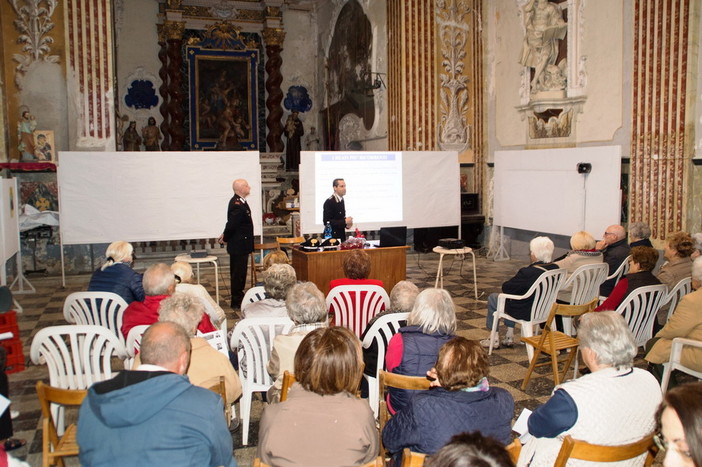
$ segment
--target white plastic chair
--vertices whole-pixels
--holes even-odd
[[[376,369],[375,376],[362,375],[368,381],[369,393],[368,401],[376,417],[378,416],[379,391],[378,380],[378,374],[381,369],[385,369],[385,354],[390,340],[395,333],[399,330],[401,321],[406,321],[409,315],[408,311],[403,313],[389,313],[378,318],[368,329],[362,342],[363,349],[367,349],[375,342],[377,342],[377,350]]]
[[[384,288],[376,285],[344,285],[333,288],[326,297],[327,310],[334,313],[334,325],[346,327],[353,331],[360,339],[369,321],[378,313],[389,308],[390,302],[389,297]]]
[[[605,281],[612,279],[615,279],[613,286],[614,287],[621,278],[628,273],[629,269],[629,260],[631,259],[631,255],[628,255],[623,261],[620,265],[613,273],[606,277]],[[600,304],[606,300],[607,296],[600,296]]]
[[[133,327],[129,332],[126,340],[126,344],[125,348],[127,357],[125,361],[125,369],[133,369],[135,358],[140,346],[141,339],[143,335],[150,326],[151,325],[139,325]]]
[[[265,290],[264,286],[255,286],[250,288],[246,291],[241,303],[242,309],[245,304],[251,303],[262,300],[266,298]]]
[[[34,337],[30,350],[31,361],[36,365],[46,364],[48,368],[50,385],[63,389],[88,389],[92,384],[112,378],[114,374],[112,370],[112,357],[117,357],[124,360],[126,356],[124,345],[109,329],[98,325],[64,325],[42,328]],[[54,406],[54,416],[61,435],[63,432],[63,412]]]
[[[666,323],[670,318],[678,304],[684,295],[686,295],[692,291],[691,281],[691,277],[687,277],[679,281],[673,289],[669,291],[662,306],[668,305],[669,306],[667,314]]]
[[[643,347],[648,340],[652,338],[654,320],[667,295],[667,287],[663,284],[640,287],[637,288],[629,294],[617,308],[616,312],[622,314],[634,336],[635,343],[637,347]]]
[[[571,297],[568,305],[580,306],[588,303],[599,296],[599,289],[601,285],[607,277],[608,267],[607,263],[597,263],[595,264],[589,264],[578,267],[566,280],[562,287],[564,289],[572,285],[571,290]],[[573,337],[572,322],[572,318],[567,317],[563,317],[564,333]]]
[[[493,318],[493,324],[490,337],[489,355],[491,355],[494,343],[498,336],[497,327],[500,319],[507,319],[521,324],[523,338],[534,336],[534,328],[547,320],[552,307],[555,303],[558,292],[564,283],[567,272],[565,269],[545,270],[523,296],[503,293],[498,294],[497,308]],[[520,300],[534,296],[529,320],[521,320],[513,317],[504,311],[507,299]],[[528,361],[532,361],[534,350],[532,346],[526,345]]]
[[[288,333],[294,324],[289,318],[248,318],[240,321],[235,327],[230,340],[230,350],[237,352],[239,364],[239,375],[242,385],[242,396],[240,400],[240,414],[242,421],[242,445],[248,445],[248,439],[252,394],[256,392],[266,392],[274,382],[266,369],[272,349],[273,342],[276,335]]]
[[[702,372],[697,371],[685,366],[681,364],[682,356],[682,351],[684,346],[690,346],[700,348],[702,348],[702,342],[690,339],[679,337],[673,339],[671,349],[670,357],[668,362],[664,363],[664,371],[662,376],[661,385],[662,392],[665,393],[669,384],[670,376],[673,370],[679,370],[691,375],[699,379],[702,379]]]
[[[64,318],[68,323],[82,325],[100,325],[112,331],[123,343],[126,336],[122,336],[121,329],[123,318],[123,314],[128,305],[122,297],[114,293],[108,292],[76,292],[69,295],[65,300],[63,310]]]

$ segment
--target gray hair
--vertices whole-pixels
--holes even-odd
[[[168,294],[171,287],[175,287],[175,277],[169,266],[163,263],[158,263],[148,267],[145,272],[143,278],[143,286],[145,294],[151,296]]]
[[[157,322],[150,326],[143,335],[140,348],[140,356],[142,364],[149,364],[167,367],[176,361],[185,350],[188,354],[191,350],[191,345],[189,336],[183,327],[175,323],[163,323]]]
[[[106,259],[105,263],[102,265],[101,270],[103,270],[117,262],[131,262],[133,255],[133,246],[129,242],[123,241],[115,241],[108,246],[105,253]],[[124,261],[128,259],[130,261]]]
[[[284,300],[289,290],[296,282],[296,273],[292,266],[285,264],[276,263],[271,265],[266,271],[264,277],[264,287],[266,292],[269,297],[279,300]]]
[[[390,309],[395,312],[410,312],[414,305],[416,298],[419,293],[418,287],[413,283],[407,280],[403,280],[396,283],[390,294]]]
[[[286,306],[288,314],[291,320],[297,324],[306,324],[326,321],[328,313],[324,296],[314,283],[310,282],[301,282],[292,286],[289,291],[286,300]]]
[[[543,236],[539,236],[541,237],[536,237],[530,241],[530,251],[538,261],[541,261],[547,263],[551,262],[553,254],[554,249],[554,245],[552,241],[549,237]]]
[[[183,293],[176,293],[161,302],[159,308],[159,322],[170,322],[175,323],[183,327],[188,333],[190,337],[194,336],[198,325],[202,319],[205,309],[204,305],[200,299]]]
[[[455,333],[457,325],[455,311],[455,306],[448,292],[444,289],[428,288],[418,294],[413,308],[408,317],[408,325],[418,326],[422,332],[428,334],[437,333],[450,335]]]
[[[580,324],[578,328],[578,337],[580,341],[580,346],[590,348],[596,355],[596,362],[600,365],[617,368],[631,368],[636,354],[636,346],[633,336],[621,314],[614,311],[605,311],[587,313],[580,318]]]
[[[632,238],[643,239],[648,239],[651,234],[651,230],[648,224],[641,222],[634,222],[629,225],[629,233]]]
[[[698,256],[700,257],[695,258],[692,265],[691,274],[692,279],[698,281],[698,282],[702,282],[702,256]]]
[[[179,261],[173,263],[170,268],[174,275],[178,276],[181,283],[188,283],[192,277],[193,272],[192,267],[189,263],[183,261]]]

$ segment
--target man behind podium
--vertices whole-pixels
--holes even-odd
[[[333,180],[333,187],[334,193],[324,202],[323,209],[323,224],[330,222],[332,229],[332,237],[340,240],[343,242],[346,238],[345,229],[351,228],[353,221],[353,217],[346,217],[345,205],[343,197],[346,195],[346,186],[343,178],[337,178]]]

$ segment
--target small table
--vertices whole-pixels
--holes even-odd
[[[472,255],[473,263],[474,289],[475,299],[478,299],[476,266],[475,263],[475,256],[471,247],[467,247],[456,249],[449,249],[439,246],[433,247],[433,252],[440,254],[440,257],[435,284],[435,288],[439,286],[439,280],[441,283],[441,288],[443,288],[443,269],[442,267],[444,255],[460,255],[459,259],[463,260],[466,253]]]
[[[186,262],[192,264],[196,264],[197,280],[198,285],[200,282],[200,263],[212,263],[214,267],[215,279],[216,299],[216,303],[219,304],[219,293],[218,270],[217,257],[213,255],[209,255],[205,257],[199,258],[194,258],[189,254],[182,254],[175,257],[175,261],[181,261]]]

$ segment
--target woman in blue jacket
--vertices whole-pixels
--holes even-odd
[[[94,272],[88,287],[88,291],[94,291],[111,292],[121,296],[128,304],[134,301],[144,301],[145,297],[144,290],[142,284],[142,274],[138,273],[132,269],[131,264],[133,261],[133,248],[130,243],[123,241],[117,241],[110,244],[106,251],[106,260],[102,267]]]

